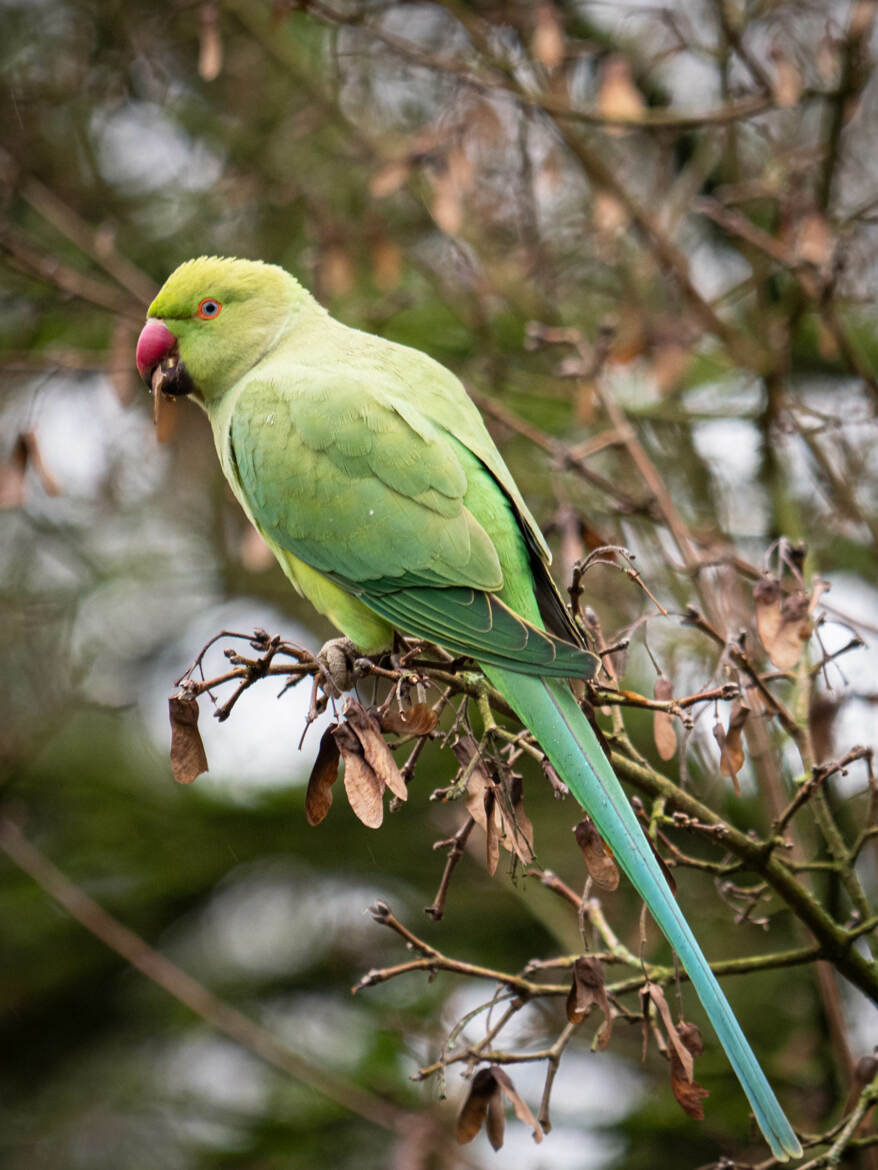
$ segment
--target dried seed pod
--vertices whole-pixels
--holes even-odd
[[[380,721],[383,731],[403,735],[423,736],[431,733],[438,724],[438,715],[428,703],[416,703],[403,710],[392,708],[382,713]]]
[[[702,1101],[709,1096],[709,1092],[693,1079],[693,1071],[691,1067],[688,1075],[680,1058],[677,1044],[671,1044],[669,1058],[671,1087],[676,1099],[686,1114],[696,1120],[704,1120],[704,1114]],[[691,1059],[700,1056],[704,1050],[699,1030],[696,1025],[682,1021],[674,1027],[674,1033],[677,1040],[688,1053]]]
[[[379,828],[383,820],[383,797],[384,785],[364,757],[363,749],[359,739],[349,724],[343,723],[336,728],[333,734],[344,761],[344,784],[347,797],[353,812],[364,825],[371,828]]]
[[[745,758],[742,736],[743,728],[750,713],[750,708],[737,700],[731,707],[727,729],[719,722],[713,727],[713,734],[721,750],[720,772],[733,780],[736,794],[740,794],[738,779],[738,773],[743,766]]]
[[[601,888],[611,891],[618,887],[620,878],[619,872],[611,853],[604,842],[590,817],[585,816],[573,829],[575,839],[582,853],[589,875]]]
[[[305,802],[305,812],[308,823],[314,827],[327,816],[332,803],[332,786],[337,780],[340,751],[334,735],[338,725],[334,723],[327,728],[322,735],[317,756],[309,778]]]
[[[198,775],[208,771],[208,762],[198,727],[199,710],[197,700],[183,695],[174,695],[169,700],[169,713],[172,729],[171,750],[170,754],[173,776],[178,783],[185,784],[192,783]]]
[[[357,701],[350,699],[345,703],[344,714],[348,725],[352,728],[362,747],[364,758],[384,786],[388,787],[394,795],[403,801],[407,800],[408,794],[407,787],[389,747],[383,737],[378,719]]]

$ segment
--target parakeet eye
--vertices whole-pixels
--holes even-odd
[[[222,308],[221,303],[212,298],[207,298],[201,301],[197,312],[197,316],[202,319],[211,319],[218,316]]]

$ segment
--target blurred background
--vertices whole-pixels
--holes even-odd
[[[225,1036],[77,923],[8,856],[0,855],[0,1162],[12,1170],[258,1170],[307,1167],[552,1166],[553,1170],[697,1165],[766,1155],[750,1138],[744,1099],[710,1031],[696,1076],[710,1091],[703,1123],[680,1111],[655,1046],[642,1064],[640,1027],[619,1023],[607,1052],[591,1053],[591,1021],[574,1035],[554,1084],[552,1132],[537,1146],[527,1126],[511,1119],[503,1151],[453,1144],[454,1116],[467,1090],[458,1066],[420,1085],[410,1075],[437,1058],[459,1020],[490,1001],[494,986],[468,977],[411,975],[350,995],[364,972],[411,957],[365,910],[378,899],[444,954],[503,971],[582,949],[576,912],[505,858],[490,878],[477,833],[455,874],[442,923],[426,918],[445,860],[432,846],[458,829],[462,809],[427,799],[455,776],[450,753],[427,747],[407,804],[373,833],[338,799],[325,823],[309,829],[302,806],[321,726],[299,743],[311,693],[262,681],[221,725],[200,700],[210,772],[185,789],[171,780],[167,702],[176,679],[215,632],[262,627],[316,650],[332,632],[293,593],[224,487],[205,418],[187,401],[164,410],[158,432],[132,357],[147,304],[173,267],[202,252],[261,258],[288,267],[343,321],[428,351],[466,381],[555,551],[559,583],[591,549],[623,544],[669,616],[663,618],[631,578],[601,564],[583,582],[607,643],[630,636],[630,651],[613,657],[625,687],[651,696],[658,669],[683,696],[737,675],[723,643],[754,627],[753,580],[765,569],[811,598],[815,635],[790,661],[759,666],[810,738],[816,763],[875,742],[878,514],[878,191],[875,2],[713,0],[462,3],[0,0],[3,109],[0,137],[0,550],[2,815],[81,891],[301,1061],[283,1071],[261,1060],[255,1035]],[[795,1123],[814,1133],[834,1125],[878,1036],[874,1004],[830,969],[804,964],[730,979],[728,994]],[[636,751],[689,789],[736,825],[764,833],[810,766],[769,711],[750,716],[736,797],[711,727],[728,723],[728,703],[702,703],[674,761],[662,763],[648,711],[625,714]],[[680,896],[711,958],[803,947],[810,939],[776,898],[747,910],[710,870],[680,872]],[[580,892],[587,876],[570,831],[578,817],[528,761],[521,762],[539,862]],[[811,820],[800,831],[813,890],[839,924],[870,918]],[[848,841],[874,816],[861,761],[825,787],[829,809]],[[507,1044],[534,1051],[552,1043],[564,1020],[557,996],[518,1012]],[[639,904],[626,888],[602,898],[617,935],[637,954]],[[537,1112],[545,1065],[510,1067],[516,1088]],[[854,883],[875,908],[876,852],[864,839]],[[719,645],[679,619],[691,603],[720,631]],[[652,931],[647,954],[667,963],[667,949]],[[474,1015],[465,1034],[482,1037],[486,1015]],[[220,645],[205,669],[224,669]]]

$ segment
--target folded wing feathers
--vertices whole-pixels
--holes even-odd
[[[362,601],[386,619],[416,635],[439,643],[452,652],[515,668],[523,673],[546,674],[556,677],[593,677],[598,660],[591,653],[540,630],[515,614],[494,596],[476,590],[446,589],[411,589],[381,594],[358,593]]]

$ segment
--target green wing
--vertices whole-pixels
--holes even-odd
[[[436,642],[453,652],[475,658],[481,663],[513,669],[519,673],[538,676],[592,678],[599,662],[593,654],[577,645],[566,642],[526,621],[491,593],[449,587],[442,589],[408,589],[376,595],[359,594],[363,601],[373,610],[404,632]]]
[[[597,661],[586,650],[540,629],[536,603],[530,595],[531,622],[513,610],[501,596],[512,558],[529,574],[527,549],[508,499],[473,454],[447,432],[421,416],[408,404],[400,411],[391,396],[353,372],[286,366],[278,377],[250,381],[236,397],[229,434],[236,476],[254,518],[271,540],[342,587],[403,632],[438,642],[451,652],[539,674],[591,677]]]

